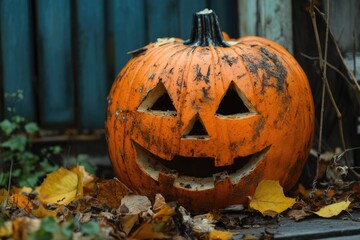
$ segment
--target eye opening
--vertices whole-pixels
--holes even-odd
[[[251,115],[251,116],[256,114],[256,112],[254,108],[250,102],[242,92],[236,85],[234,82],[231,82],[227,90],[223,96],[217,109],[216,114],[217,117],[226,118],[238,118]]]
[[[177,114],[176,108],[175,108],[173,103],[165,87],[162,82],[160,82],[155,86],[157,87],[153,88],[143,100],[137,110],[142,112],[146,112],[154,115],[163,116],[176,116]]]

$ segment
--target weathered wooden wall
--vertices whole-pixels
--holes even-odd
[[[266,0],[257,0],[253,1],[245,0],[239,0],[238,8],[239,16],[240,35],[243,36],[252,35],[265,37],[274,41],[285,47],[288,51],[292,52],[293,46],[292,16],[292,0],[274,0],[270,1]]]
[[[173,37],[188,38],[191,30],[192,14],[205,8],[212,8],[218,15],[224,31],[232,35],[238,35],[237,0],[220,1],[214,0],[135,0],[50,0],[0,0],[0,95],[7,92],[14,92],[19,89],[24,90],[24,100],[16,106],[18,113],[32,120],[38,121],[43,128],[67,128],[90,129],[103,128],[105,113],[107,93],[114,78],[128,60],[127,52],[139,48],[160,37]],[[7,104],[0,96],[0,120],[4,115],[4,109]]]

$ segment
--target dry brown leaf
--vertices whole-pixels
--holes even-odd
[[[72,201],[79,198],[83,196],[83,175],[81,169],[75,168],[70,171],[63,168],[58,169],[58,170],[51,173],[47,175],[47,177],[42,184],[37,190],[39,194],[39,199],[41,202],[45,202],[57,204],[62,204],[67,205]]]
[[[127,213],[132,214],[140,214],[141,212],[145,212],[149,210],[151,207],[151,203],[149,199],[145,196],[137,195],[126,195],[128,196],[124,196],[121,200],[120,211],[123,212],[125,211],[121,211],[121,208],[125,208],[126,207],[128,211]]]
[[[274,212],[280,213],[293,206],[295,202],[295,199],[284,196],[283,190],[278,181],[270,180],[262,180],[257,187],[253,196],[250,201],[250,208],[257,210],[264,214],[265,212],[270,210]]]
[[[164,197],[161,194],[157,193],[155,197],[155,200],[153,206],[153,211],[156,212],[162,208],[163,206],[163,205],[167,204]]]
[[[299,184],[298,188],[298,192],[306,199],[308,199],[310,195],[310,193],[314,195],[316,197],[324,197],[324,196],[332,198],[336,193],[337,192],[333,189],[326,190],[318,189],[314,190],[316,191],[311,190],[307,190],[303,185]]]
[[[112,179],[103,181],[99,183],[97,183],[98,193],[96,198],[102,203],[107,205],[108,206],[113,209],[115,209],[119,207],[121,203],[121,199],[126,195],[130,193],[132,191],[116,178]]]
[[[125,215],[120,217],[120,222],[122,226],[122,230],[128,235],[134,226],[138,221],[139,219],[139,215],[137,214],[127,214]]]
[[[309,213],[308,213],[301,209],[302,210],[295,210],[293,209],[288,212],[288,216],[292,219],[295,219],[293,220],[298,221],[305,218],[311,214]]]
[[[348,208],[351,203],[351,201],[347,200],[332,204],[322,207],[319,211],[313,212],[317,215],[321,217],[328,218],[339,215],[340,213]]]

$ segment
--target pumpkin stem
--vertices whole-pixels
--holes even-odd
[[[217,16],[213,10],[205,9],[201,11],[194,14],[193,21],[192,29],[190,39],[183,42],[183,44],[193,46],[208,46],[212,45],[214,46],[229,47],[229,46],[224,39],[222,33],[218,20]]]

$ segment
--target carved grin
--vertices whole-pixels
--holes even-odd
[[[191,189],[203,190],[206,189],[213,188],[216,181],[223,179],[230,178],[230,180],[233,184],[237,184],[243,177],[250,173],[265,156],[270,147],[268,146],[256,153],[247,156],[235,157],[233,165],[217,167],[215,165],[215,159],[211,157],[191,157],[175,156],[171,161],[165,160],[153,154],[135,142],[132,142],[136,152],[136,160],[142,171],[146,173],[155,180],[158,181],[160,172],[174,179],[175,177],[174,186]]]

